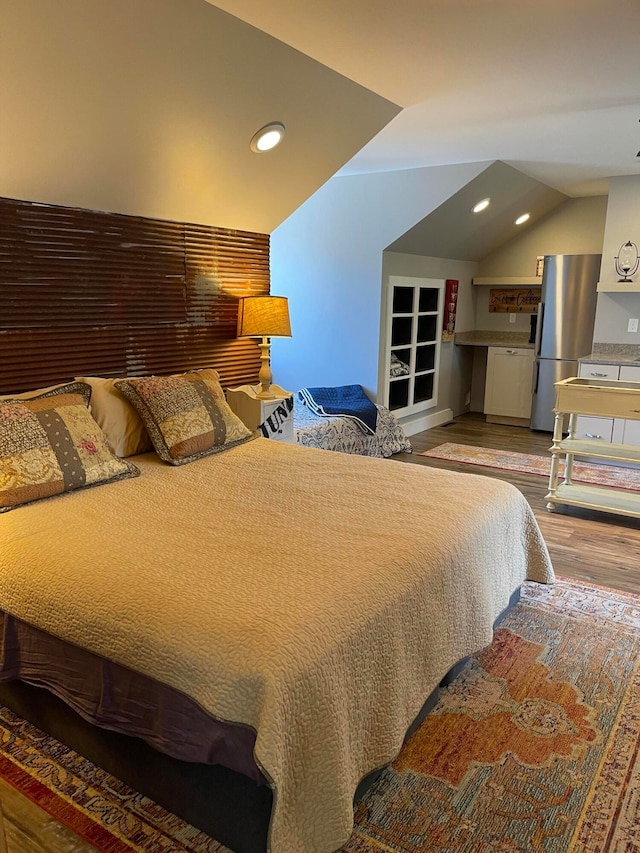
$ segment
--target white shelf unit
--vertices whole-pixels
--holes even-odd
[[[573,377],[556,383],[555,423],[551,451],[552,457],[548,493],[545,498],[548,510],[553,511],[560,504],[601,510],[640,519],[640,491],[628,491],[601,486],[595,486],[572,482],[573,464],[575,455],[602,459],[609,462],[640,463],[640,446],[576,437],[576,429],[579,416],[628,421],[640,421],[640,383],[626,380]],[[564,481],[559,482],[559,465],[562,454],[566,460]],[[569,414],[569,434],[563,440],[563,426],[566,413]]]
[[[398,417],[412,415],[436,406],[445,280],[390,276],[385,302],[386,324],[382,350],[384,354],[382,393],[385,405]],[[390,376],[392,353],[407,370],[401,375]]]

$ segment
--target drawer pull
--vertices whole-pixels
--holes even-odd
[[[602,435],[596,434],[586,433],[586,437],[590,439],[593,439],[602,440]]]
[[[518,351],[517,350],[507,349],[506,352],[508,354],[517,354]]]
[[[605,378],[607,377],[607,373],[591,372],[590,375],[594,377]]]
[[[635,413],[640,413],[640,409],[631,409],[630,412]]]

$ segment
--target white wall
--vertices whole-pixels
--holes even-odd
[[[271,239],[272,293],[289,297],[293,338],[272,341],[272,366],[275,382],[290,390],[317,385],[361,384],[373,398],[377,395],[383,251],[388,245],[485,169],[489,163],[475,163],[450,166],[361,175],[334,177],[273,232]]]
[[[474,327],[474,302],[471,281],[476,274],[478,263],[427,257],[411,254],[385,252],[383,259],[383,287],[388,286],[389,277],[393,275],[439,279],[458,279],[459,285],[456,319],[456,332],[471,331]],[[473,347],[455,346],[452,342],[442,342],[440,350],[440,364],[436,407],[428,412],[430,420],[440,412],[452,411],[454,416],[468,410],[469,406],[465,403],[466,397],[471,391]]]
[[[607,282],[617,282],[619,278],[615,269],[615,259],[622,244],[630,240],[640,247],[640,176],[611,177],[600,279]],[[640,345],[640,332],[632,333],[627,331],[629,318],[640,318],[640,292],[630,293],[607,292],[598,294],[598,298],[594,336],[594,342],[607,343]],[[640,279],[640,272],[634,276],[636,284]]]

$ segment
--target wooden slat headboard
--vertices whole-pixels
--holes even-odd
[[[57,206],[0,198],[0,393],[11,393],[71,379],[75,375],[117,376],[175,372],[212,365],[220,372],[223,386],[257,382],[260,352],[253,341],[236,339],[238,297],[269,292],[269,235]]]

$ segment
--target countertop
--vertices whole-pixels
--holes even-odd
[[[504,347],[513,347],[533,349],[535,344],[528,342],[528,333],[478,330],[454,334],[454,344],[465,346]],[[579,359],[579,363],[612,364],[620,365],[629,364],[640,365],[640,344],[608,344],[595,342],[591,353]]]
[[[636,365],[640,364],[640,345],[632,344],[616,344],[594,343],[592,353],[579,359],[580,363],[610,364],[621,365],[631,364]]]
[[[513,347],[533,349],[535,344],[529,342],[529,336],[527,332],[509,332],[477,330],[460,333],[456,333],[454,337],[454,343],[458,345],[469,346],[478,346]]]

